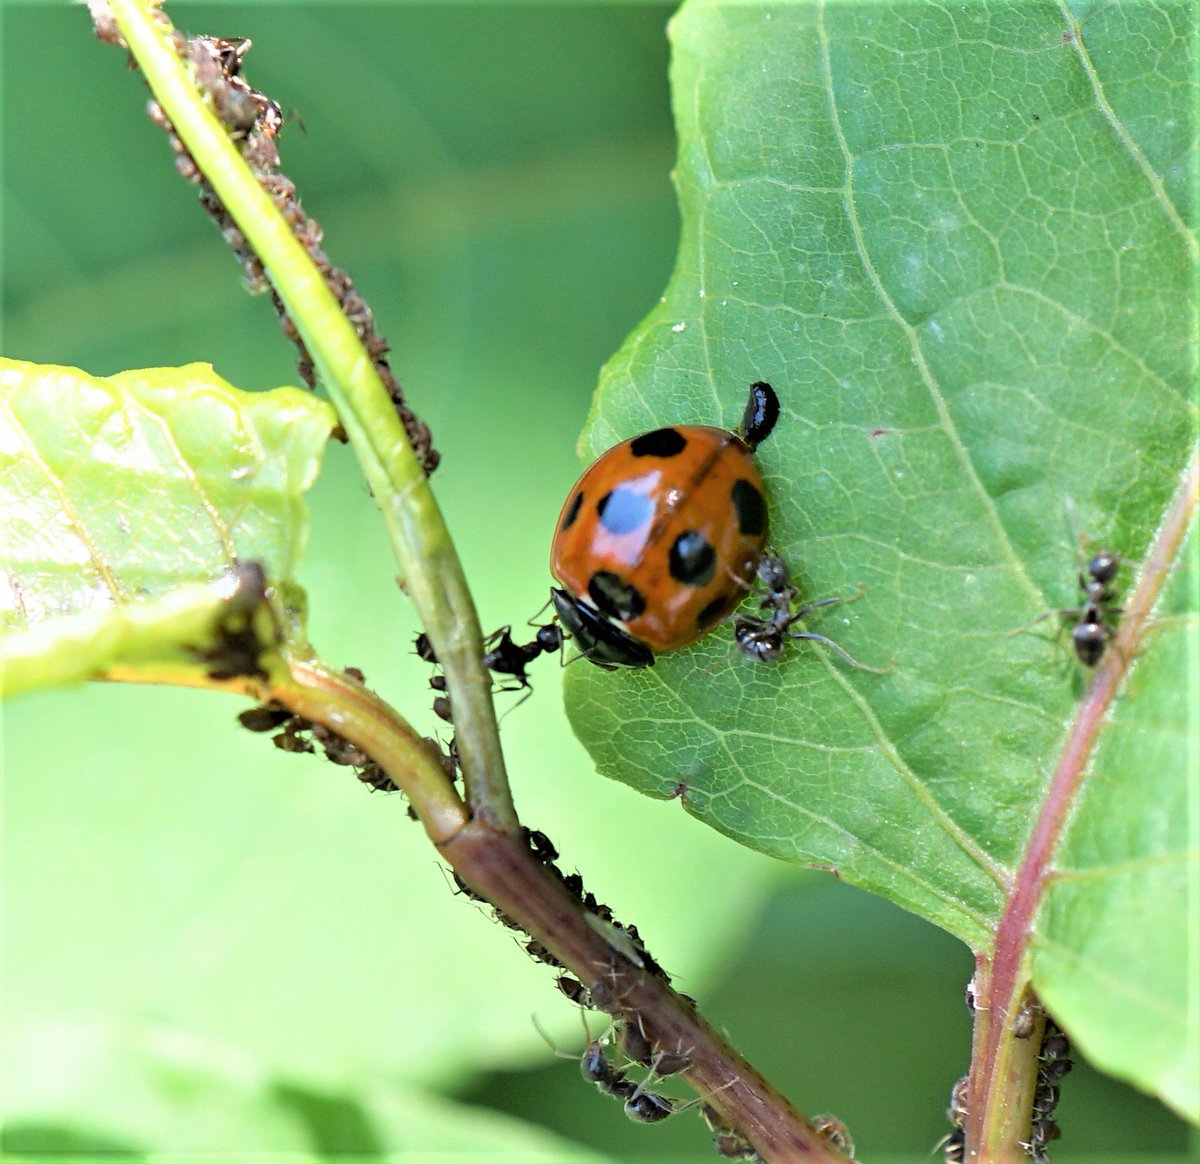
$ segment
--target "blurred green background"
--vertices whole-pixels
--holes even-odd
[[[578,1018],[504,930],[453,894],[398,797],[370,796],[346,774],[310,758],[285,756],[235,726],[233,702],[190,692],[96,687],[23,699],[3,711],[5,1147],[9,1153],[167,1150],[438,1154],[438,1158],[568,1159],[572,1142],[617,1159],[715,1159],[695,1115],[638,1128],[545,1047],[529,1020],[534,1010],[562,1048],[581,1045]],[[601,364],[662,291],[676,243],[664,6],[291,6],[191,4],[172,9],[181,28],[255,39],[246,74],[296,115],[283,136],[284,168],[325,230],[327,250],[356,280],[394,346],[393,365],[444,454],[435,484],[487,626],[525,623],[546,599],[548,533],[579,466],[573,447]],[[778,867],[709,833],[679,811],[600,780],[565,726],[552,664],[535,675],[536,694],[502,724],[518,806],[625,921],[636,921],[655,953],[737,1046],[803,1107],[846,1119],[865,1159],[930,1158],[951,1083],[967,1066],[970,1026],[961,998],[972,960],[956,941],[883,902],[818,874]],[[116,51],[95,43],[81,8],[3,7],[4,355],[107,372],[203,359],[244,389],[295,382],[293,359],[266,301],[243,293],[236,265],[171,165],[164,137],[143,117],[144,89]],[[334,664],[353,664],[424,731],[435,732],[424,668],[409,653],[415,624],[351,453],[334,446],[312,497],[313,525],[305,569],[313,641]],[[1065,1084],[1055,1160],[1188,1155],[1188,1129],[1154,1103],[1080,1065]]]

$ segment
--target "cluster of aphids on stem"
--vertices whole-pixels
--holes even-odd
[[[279,172],[280,160],[276,140],[285,122],[279,103],[251,87],[241,71],[252,42],[246,38],[189,37],[175,29],[171,35],[172,47],[186,64],[207,105],[228,130],[252,173],[285,219],[296,238],[305,249],[364,346],[391,399],[412,446],[426,473],[431,473],[440,461],[427,426],[407,407],[402,390],[386,358],[391,345],[376,329],[373,313],[347,273],[333,264],[322,247],[322,227],[302,210],[293,182]],[[199,189],[201,205],[213,219],[240,262],[252,293],[269,293],[285,336],[299,349],[299,373],[306,384],[315,388],[316,378],[312,357],[257,254],[191,155],[157,101],[150,100],[147,111],[153,122],[169,134],[177,168],[183,177]],[[115,25],[101,17],[95,21],[97,35],[108,43],[123,45]]]
[[[353,769],[357,778],[374,791],[395,792],[398,788],[384,770],[356,745],[326,726],[307,719],[273,701],[241,712],[237,718],[244,728],[257,733],[276,732],[272,739],[275,745],[285,752],[315,754],[319,748],[330,762]],[[343,674],[359,683],[364,682],[364,674],[356,668],[347,668]]]
[[[713,1146],[718,1155],[726,1159],[761,1162],[762,1158],[749,1142],[726,1122],[716,1109],[701,1099],[684,1102],[651,1089],[651,1082],[687,1069],[691,1060],[686,1052],[655,1051],[638,1022],[626,1019],[599,1038],[590,1038],[578,1060],[583,1079],[595,1085],[601,1093],[622,1103],[625,1114],[636,1122],[654,1124],[698,1106],[713,1137]],[[635,1066],[646,1069],[645,1077],[640,1081],[630,1078],[630,1069]],[[623,1061],[618,1065],[607,1048],[615,1040]],[[560,1057],[574,1058],[552,1047]]]
[[[1061,1130],[1054,1118],[1060,1096],[1060,1082],[1073,1067],[1068,1039],[1052,1020],[1046,1019],[1038,1055],[1038,1069],[1033,1103],[1030,1139],[1022,1145],[1031,1157],[1032,1164],[1049,1164],[1048,1145],[1061,1136]]]
[[[530,852],[536,861],[547,869],[601,927],[609,940],[634,964],[646,970],[666,984],[671,983],[668,974],[646,948],[635,925],[623,925],[617,921],[610,907],[598,901],[593,893],[585,889],[582,878],[578,873],[564,874],[555,863],[559,856],[557,849],[543,831],[525,828],[523,832]],[[528,939],[523,942],[526,950],[534,960],[562,971],[556,983],[560,991],[577,1005],[610,1013],[616,1007],[614,995],[601,979],[587,986],[567,973],[562,963],[536,939]],[[472,889],[453,869],[451,875],[459,892],[493,911],[497,919],[510,930],[521,931],[518,924]]]
[[[1061,1136],[1061,1129],[1053,1117],[1060,1098],[1060,1082],[1073,1068],[1068,1038],[1048,1016],[1044,1023],[1037,1059],[1038,1066],[1031,1112],[1030,1138],[1020,1144],[1034,1164],[1051,1164],[1047,1146]],[[966,1150],[965,1127],[969,1111],[967,1101],[970,1077],[962,1076],[953,1086],[946,1115],[953,1129],[944,1142],[944,1164],[963,1164]],[[1022,1006],[1013,1022],[1012,1035],[1020,1039],[1029,1039],[1037,1028],[1037,1021],[1045,1012],[1034,1000]],[[968,1008],[974,1015],[976,1004],[972,979],[967,988],[966,999]]]
[[[567,999],[582,1009],[591,1009],[614,1017],[612,1030],[625,1062],[617,1065],[605,1048],[609,1038],[590,1039],[579,1061],[582,1075],[603,1093],[622,1102],[627,1117],[642,1123],[656,1123],[695,1105],[668,1098],[649,1086],[650,1078],[669,1076],[689,1068],[691,1048],[659,1046],[649,1037],[640,1018],[622,1016],[613,990],[603,974],[587,985],[568,971],[558,958],[539,941],[521,935],[521,942],[533,960],[560,970],[555,985]],[[557,867],[558,851],[543,831],[525,828],[524,837],[534,859],[547,869],[583,908],[609,942],[622,956],[669,986],[670,977],[645,946],[636,925],[619,923],[612,910],[585,887],[579,873],[565,874]],[[703,1104],[704,1115],[714,1133],[714,1144],[719,1154],[731,1159],[758,1160],[758,1156],[746,1139],[725,1123],[712,1107]],[[520,933],[521,926],[473,890],[454,869],[450,873],[459,892],[488,909],[506,927]],[[629,1064],[648,1069],[649,1075],[639,1083],[629,1077]],[[678,995],[686,1004],[695,1007],[695,1001],[686,995]]]

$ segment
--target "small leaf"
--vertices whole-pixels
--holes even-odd
[[[681,794],[691,813],[742,843],[787,860],[831,867],[987,951],[1087,678],[1050,621],[1013,636],[1045,611],[1079,605],[1080,535],[1125,557],[1119,588],[1128,593],[1164,514],[1179,500],[1196,436],[1195,349],[1185,325],[1198,257],[1188,194],[1195,126],[1186,5],[1145,3],[1080,8],[994,3],[959,6],[688,2],[672,25],[682,233],[676,267],[664,297],[606,367],[583,444],[588,454],[664,422],[734,423],[751,380],[771,381],[784,404],[779,427],[758,453],[771,498],[772,539],[809,598],[858,593],[862,601],[817,611],[807,623],[870,665],[895,664],[883,677],[852,668],[819,644],[795,643],[776,667],[736,658],[727,629],[639,674],[571,667],[567,682],[571,720],[601,771],[658,798]],[[1186,648],[1151,630],[1115,721],[1116,738],[1096,755],[1088,796],[1103,801],[1110,762],[1127,769],[1109,816],[1081,804],[1063,867],[1117,868],[1124,836],[1155,903],[1149,910],[1121,877],[1076,912],[1063,881],[1039,927],[1035,986],[1044,970],[1057,1016],[1103,1066],[1196,1111],[1181,969],[1190,856],[1182,837],[1187,749],[1139,746],[1143,715],[1177,730],[1182,651],[1195,649],[1195,591],[1176,600]],[[1152,980],[1161,1006],[1117,1017]],[[1156,1024],[1140,1049],[1130,1024]],[[1095,972],[1111,975],[1101,997]]]
[[[274,584],[285,584],[293,577],[308,527],[302,495],[316,475],[334,416],[328,406],[294,387],[254,394],[237,391],[205,365],[132,371],[101,379],[73,369],[2,360],[0,364],[0,525],[4,538],[4,576],[0,596],[6,693],[85,678],[126,662],[178,661],[180,645],[194,643],[223,594],[206,586],[179,589],[220,577],[239,561],[259,561]]]

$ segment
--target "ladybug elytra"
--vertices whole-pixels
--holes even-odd
[[[771,433],[779,414],[778,398],[769,383],[753,383],[741,426],[735,432],[712,426],[680,425],[657,429],[613,446],[586,470],[571,491],[558,520],[550,558],[551,571],[562,587],[551,590],[556,616],[589,660],[606,669],[653,666],[656,656],[694,643],[729,615],[753,583],[767,537],[768,515],[762,480],[752,452]]]

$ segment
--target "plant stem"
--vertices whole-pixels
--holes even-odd
[[[318,661],[291,662],[291,680],[273,683],[267,696],[310,721],[323,724],[358,746],[386,771],[417,811],[429,837],[437,845],[454,838],[470,817],[428,744],[382,700],[372,692]]]
[[[384,520],[401,573],[400,583],[413,602],[446,674],[465,784],[473,813],[505,831],[517,832],[518,824],[508,785],[491,696],[491,678],[482,665],[481,631],[462,568],[434,495],[367,352],[319,272],[266,191],[255,178],[222,125],[204,104],[184,65],[166,39],[171,30],[160,12],[153,16],[145,0],[110,0],[110,7],[124,39],[177,134],[254,249],[305,342],[355,450]]]
[[[535,860],[515,815],[504,770],[477,618],[458,559],[432,492],[369,356],[313,263],[200,96],[167,38],[170,30],[161,14],[153,15],[145,0],[108,0],[118,26],[176,133],[253,248],[311,353],[383,514],[407,591],[446,674],[470,808],[462,804],[433,753],[408,725],[375,697],[303,653],[304,647],[293,640],[285,671],[272,665],[269,680],[237,680],[241,689],[272,700],[358,745],[407,793],[441,852],[474,891],[493,904],[576,974],[611,1015],[637,1025],[654,1046],[675,1049],[689,1060],[684,1073],[699,1094],[769,1162],[844,1162],[844,1157],[674,991],[664,976],[645,968],[624,932],[590,912],[556,875]]]
[[[440,849],[462,878],[550,950],[597,996],[613,1000],[605,1009],[615,1018],[633,1020],[654,1046],[684,1052],[691,1062],[683,1073],[699,1095],[747,1139],[767,1162],[809,1161],[845,1164],[846,1159],[698,1014],[693,1005],[674,992],[667,982],[633,963],[622,950],[607,942],[601,928],[590,925],[579,903],[548,870],[531,861],[523,840],[492,832],[484,822],[472,821]]]

